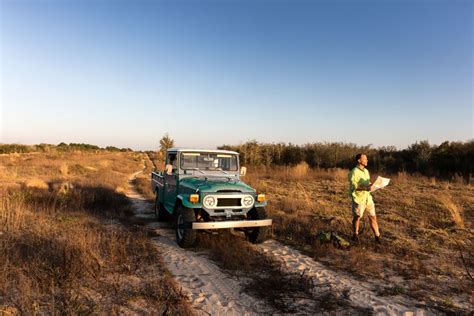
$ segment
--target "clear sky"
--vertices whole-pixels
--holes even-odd
[[[155,150],[162,135],[167,131],[179,146],[214,147],[223,144],[236,144],[252,139],[264,142],[290,142],[298,144],[322,141],[339,141],[378,145],[394,145],[401,148],[422,139],[437,144],[445,140],[467,140],[473,138],[474,123],[473,104],[473,1],[341,1],[120,1],[104,0],[92,1],[56,0],[16,1],[0,0],[1,74],[0,143],[39,143],[80,142]]]

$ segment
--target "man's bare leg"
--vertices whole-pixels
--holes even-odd
[[[381,236],[380,235],[379,229],[376,216],[368,216],[369,218],[371,228],[374,233],[375,236],[377,237]]]
[[[357,236],[359,232],[360,221],[360,217],[358,216],[354,216],[353,219],[352,223],[353,227],[353,234]]]

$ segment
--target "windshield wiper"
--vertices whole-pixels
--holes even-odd
[[[206,175],[206,173],[198,168],[191,168],[191,170],[193,170],[201,172],[201,173]]]
[[[229,173],[225,171],[221,168],[216,168],[216,170],[221,171],[225,174],[228,175]]]

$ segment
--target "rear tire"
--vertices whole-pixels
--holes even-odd
[[[165,210],[163,206],[159,200],[158,194],[156,194],[154,210],[155,211],[155,215],[158,221],[167,221],[169,217],[166,210]]]
[[[188,248],[194,246],[196,239],[197,231],[192,229],[192,223],[196,221],[194,211],[193,209],[186,208],[182,205],[178,205],[176,215],[176,239],[179,246],[183,248]]]
[[[269,226],[264,226],[262,227],[248,228],[244,231],[248,241],[255,244],[261,243],[267,239],[268,239],[270,234],[270,230]],[[248,214],[249,219],[258,220],[267,219],[267,215],[264,207],[256,207],[251,210]]]

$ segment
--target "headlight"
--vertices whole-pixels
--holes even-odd
[[[245,207],[251,207],[254,203],[254,199],[251,195],[247,195],[242,198],[242,205]]]
[[[216,206],[216,198],[212,196],[206,196],[203,200],[203,205],[208,208],[212,208],[212,207]]]

